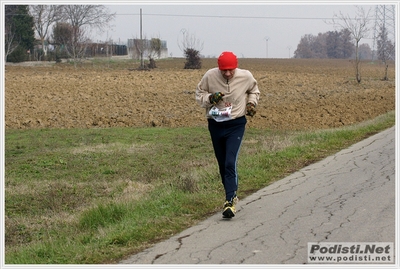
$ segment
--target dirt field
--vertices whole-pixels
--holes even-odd
[[[194,95],[196,85],[206,70],[216,65],[216,59],[204,59],[202,70],[183,70],[185,59],[170,59],[157,62],[157,68],[150,71],[137,71],[138,63],[98,63],[92,63],[75,69],[71,64],[47,64],[43,66],[5,65],[5,129],[46,128],[101,128],[117,126],[141,127],[146,126],[166,126],[170,127],[189,126],[205,126],[206,122],[203,109],[196,104]],[[384,69],[380,63],[362,62],[361,70],[362,80],[361,84],[356,83],[353,65],[349,60],[239,59],[239,68],[249,69],[258,81],[261,94],[256,116],[248,119],[248,127],[292,130],[329,128],[352,124],[366,120],[395,109],[395,77],[394,63],[389,68],[389,81],[382,81]]]

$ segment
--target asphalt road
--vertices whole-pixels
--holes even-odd
[[[306,167],[244,199],[239,202],[237,215],[230,220],[223,219],[221,212],[171,238],[120,262],[122,264],[174,264],[178,265],[187,264],[280,264],[308,264],[307,243],[312,242],[395,242],[395,129],[394,127],[366,139],[319,162]]]

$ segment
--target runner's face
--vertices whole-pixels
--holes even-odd
[[[235,69],[230,69],[228,70],[220,70],[222,75],[223,75],[224,78],[228,80],[232,78],[235,72]]]

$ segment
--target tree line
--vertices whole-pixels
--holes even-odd
[[[302,36],[297,48],[294,53],[294,58],[319,58],[342,59],[348,59],[354,56],[355,50],[355,46],[349,30],[348,29],[344,29],[340,31],[329,31],[325,33],[320,33],[316,36],[309,34]],[[359,55],[361,59],[372,59],[372,50],[368,44],[361,44],[359,48]]]
[[[350,33],[349,29],[344,29],[340,31],[330,31],[316,35],[308,34],[302,36],[296,50],[295,50],[293,58],[318,58],[341,59],[347,59],[354,58],[356,48]],[[372,50],[369,44],[365,43],[359,45],[358,54],[360,60],[372,60],[376,59],[381,60],[395,60],[395,50],[394,43],[388,39],[388,36],[386,28],[381,28],[381,30],[378,34],[376,51]]]

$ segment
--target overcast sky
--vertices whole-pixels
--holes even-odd
[[[249,2],[242,2],[234,4],[196,4],[188,2],[181,4],[175,4],[171,2],[164,4],[143,5],[136,2],[127,2],[120,4],[101,3],[108,7],[111,12],[116,14],[116,19],[112,22],[113,28],[101,34],[92,34],[93,41],[99,40],[103,41],[111,39],[116,43],[125,44],[129,38],[140,38],[140,8],[142,12],[142,33],[145,38],[159,38],[166,41],[169,55],[175,57],[182,57],[183,54],[178,45],[178,40],[182,40],[182,30],[194,36],[204,44],[200,54],[207,56],[218,56],[222,51],[229,50],[234,52],[238,57],[255,58],[291,58],[301,38],[307,34],[317,35],[325,32],[338,30],[331,24],[325,23],[338,14],[348,15],[354,19],[357,10],[356,5],[361,6],[373,16],[375,15],[375,6],[370,2],[348,2],[348,4],[336,4],[336,2],[321,2],[305,3],[299,2],[295,4],[278,4],[265,1],[260,4],[249,4]],[[361,43],[368,43],[372,49],[373,43],[373,30],[368,39],[362,39]],[[371,21],[372,30],[375,22]]]

